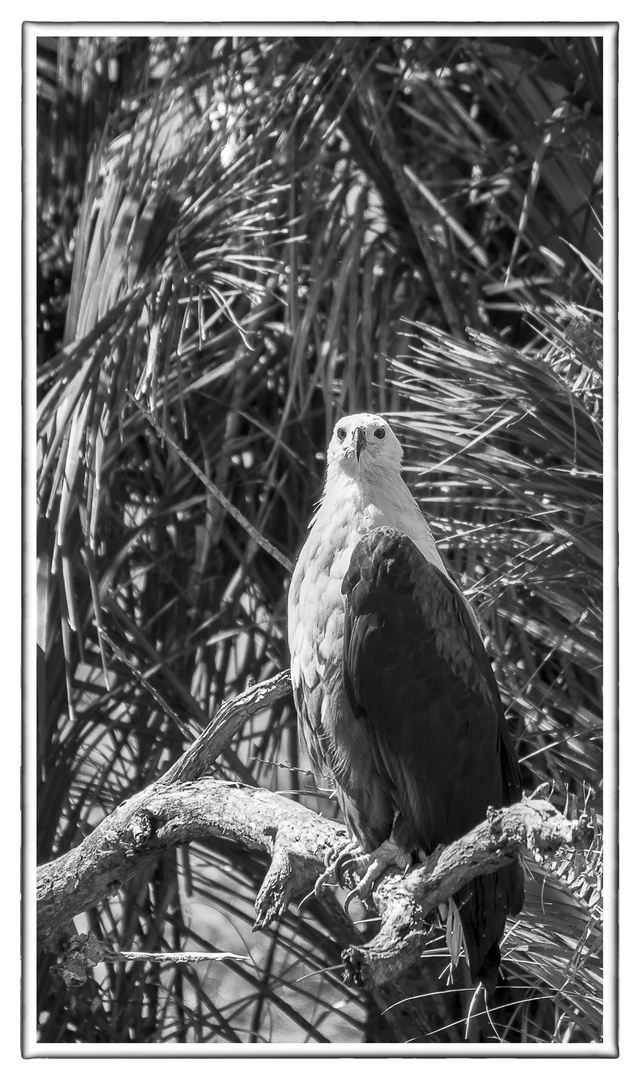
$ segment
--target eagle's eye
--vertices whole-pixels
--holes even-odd
[[[374,435],[377,439],[381,439],[385,438],[386,433],[384,428],[380,427],[374,431]]]
[[[336,432],[337,437],[340,442],[344,441],[344,440],[346,436],[346,430],[343,428],[338,428]]]

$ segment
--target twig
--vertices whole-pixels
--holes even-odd
[[[216,760],[247,719],[291,691],[291,679],[288,671],[284,671],[271,678],[248,688],[231,702],[224,703],[212,721],[180,758],[158,782],[164,786],[195,779],[204,775],[209,765]]]
[[[110,962],[130,962],[172,963],[177,964],[232,960],[242,962],[256,964],[249,956],[227,952],[161,952],[121,951],[113,952],[107,951],[104,955],[104,960]]]

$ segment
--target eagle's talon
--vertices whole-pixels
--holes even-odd
[[[350,840],[342,844],[338,849],[333,848],[328,851],[325,857],[325,871],[320,874],[315,883],[313,892],[318,899],[323,888],[329,885],[338,885],[343,886],[344,882],[343,874],[345,860],[352,861],[351,858],[355,852],[361,852],[361,847],[356,841]]]
[[[359,886],[355,886],[347,895],[344,901],[344,910],[345,914],[349,915],[349,910],[350,906],[354,900],[360,900],[362,903],[362,899],[360,895]]]
[[[390,838],[382,843],[373,853],[363,854],[353,859],[353,871],[361,876],[357,886],[349,892],[344,902],[344,909],[347,914],[351,903],[356,899],[366,905],[370,899],[375,885],[388,869],[396,867],[406,875],[411,865],[411,856],[404,851],[394,840]]]
[[[315,883],[313,889],[313,893],[318,900],[319,900],[321,892],[325,887],[336,884],[333,865],[330,865],[320,874]]]

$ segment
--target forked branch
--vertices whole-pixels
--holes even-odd
[[[246,719],[290,689],[287,671],[274,678],[251,688],[221,709],[214,721],[165,776],[115,809],[77,848],[37,870],[38,934],[42,947],[59,955],[58,972],[69,981],[82,982],[84,968],[93,966],[102,958],[96,942],[74,934],[71,919],[115,893],[133,874],[165,850],[196,840],[223,838],[266,853],[271,863],[256,899],[256,929],[264,929],[280,918],[290,903],[309,894],[330,855],[345,844],[348,838],[344,828],[283,795],[202,775]],[[344,955],[347,980],[370,987],[381,986],[417,960],[425,938],[424,916],[475,876],[498,868],[526,849],[547,852],[582,842],[586,821],[570,822],[545,800],[533,799],[489,814],[487,820],[462,839],[434,853],[428,862],[404,877],[390,871],[374,890],[374,900],[381,917],[381,930],[369,945],[361,944],[356,930],[342,937],[353,942]]]

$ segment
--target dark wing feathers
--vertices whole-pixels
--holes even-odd
[[[428,817],[412,822],[420,846],[455,840],[484,818],[487,806],[514,801],[520,794],[516,762],[507,736],[498,690],[484,646],[462,601],[451,582],[426,560],[406,535],[385,527],[368,533],[356,546],[342,587],[345,596],[344,685],[353,712],[364,721],[383,758],[399,754],[404,775],[422,786],[425,800],[440,800],[447,819],[446,834],[431,838]],[[500,759],[505,751],[508,766],[505,776]]]
[[[485,818],[487,807],[516,802],[521,793],[517,761],[506,727],[497,685],[486,651],[461,595],[442,572],[428,562],[407,535],[388,527],[370,531],[355,547],[342,588],[345,598],[343,677],[348,702],[371,743],[379,783],[386,785],[399,812],[394,834],[410,851],[456,840]],[[507,910],[520,910],[522,878],[520,868],[514,864],[495,874],[478,879],[456,897],[465,931],[472,974],[477,975],[488,963],[492,979],[497,943],[502,935]]]

